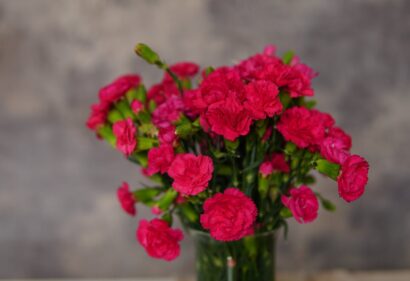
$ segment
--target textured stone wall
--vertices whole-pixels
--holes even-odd
[[[410,186],[410,138],[410,0],[359,0],[339,1],[320,0],[264,1],[172,0],[118,1],[96,0],[0,0],[0,277],[63,277],[164,276],[193,273],[193,249],[190,240],[184,241],[182,258],[173,263],[150,260],[135,241],[134,234],[137,221],[126,216],[119,209],[115,196],[115,188],[123,179],[136,184],[141,179],[138,169],[87,131],[84,125],[90,103],[95,100],[98,88],[120,74],[133,71],[143,72],[149,84],[160,77],[160,72],[135,58],[132,50],[136,42],[147,42],[171,62],[184,59],[195,60],[205,65],[228,64],[262,49],[266,43],[275,43],[281,51],[292,48],[309,64],[321,73],[315,84],[320,109],[334,113],[337,120],[354,138],[354,152],[364,155],[370,161],[371,171],[367,193],[362,199],[349,205],[337,199],[336,185],[324,179],[320,180],[319,190],[337,201],[338,212],[334,214],[322,213],[315,223],[303,226],[292,223],[288,240],[280,239],[278,263],[281,269],[307,271],[339,267],[354,269],[390,269],[410,266]],[[140,218],[150,213],[139,207]]]

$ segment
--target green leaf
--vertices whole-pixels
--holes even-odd
[[[136,153],[134,152],[129,158],[129,160],[145,168],[148,164],[148,159],[146,150],[141,152]]]
[[[134,197],[136,198],[138,202],[143,202],[141,203],[148,204],[153,203],[155,197],[159,195],[161,193],[161,189],[160,188],[156,188],[148,187],[149,188],[145,188],[137,190],[133,192]]]
[[[157,135],[158,131],[158,129],[151,123],[144,123],[138,127],[138,131],[143,134],[146,135],[153,137],[153,136]]]
[[[260,120],[256,122],[256,131],[258,135],[259,138],[262,138],[264,135],[268,126],[268,119],[264,119],[266,120]]]
[[[133,88],[129,90],[126,94],[127,101],[131,104],[133,100],[138,100],[142,102],[143,103],[145,103],[146,99],[146,90],[144,86],[144,85],[140,84],[137,88]]]
[[[283,207],[280,212],[280,216],[285,219],[288,218],[292,217],[293,216],[290,210],[291,209],[289,209],[285,207]]]
[[[295,54],[294,51],[290,50],[286,52],[284,53],[286,54],[284,54],[282,59],[283,63],[289,65],[291,62]]]
[[[124,118],[121,113],[117,110],[115,109],[111,109],[108,114],[107,117],[108,121],[113,124],[118,121],[120,121],[124,119]]]
[[[197,222],[198,218],[198,214],[195,211],[191,204],[187,203],[184,203],[177,206],[183,215],[188,221],[193,223]]]
[[[153,113],[152,112],[157,108],[156,102],[154,100],[150,100],[148,104],[148,108],[149,112]]]
[[[152,50],[149,46],[143,43],[138,43],[134,50],[136,52],[135,53],[143,59],[150,64],[154,64],[157,65],[162,68],[163,66],[164,68],[164,64],[161,60],[158,54]]]
[[[121,114],[123,116],[126,118],[130,118],[134,120],[136,116],[135,115],[131,109],[129,104],[127,103],[129,102],[124,99],[114,104],[115,107]]]
[[[334,180],[337,180],[340,170],[340,165],[335,163],[330,162],[324,159],[320,159],[316,161],[316,170],[323,174],[328,176],[329,177]]]
[[[264,177],[260,175],[259,174],[258,181],[258,189],[261,198],[265,198],[267,196],[269,187],[269,181],[268,177]]]
[[[160,174],[155,174],[151,176],[150,175],[149,179],[160,184],[163,184],[163,182],[162,178]]]
[[[139,137],[137,147],[138,145],[138,151],[141,151],[148,150],[157,145],[158,145],[158,141],[157,139],[153,139],[145,137]]]
[[[178,195],[177,191],[172,188],[169,188],[163,196],[157,203],[159,208],[164,211],[166,211],[176,198]]]
[[[97,134],[100,136],[114,147],[116,147],[116,138],[114,134],[113,135],[112,127],[108,125],[103,125],[97,130]]]
[[[161,219],[165,221],[171,226],[173,222],[173,219],[172,214],[168,213],[166,213],[162,215],[161,218]]]
[[[322,205],[327,211],[334,212],[336,210],[336,206],[329,200],[322,198],[321,197],[321,201],[320,199]]]
[[[312,109],[316,106],[317,102],[316,100],[310,100],[305,102],[305,107],[309,109]]]
[[[209,67],[205,68],[205,77],[212,73],[214,70],[215,69],[211,66],[207,66]]]
[[[200,122],[200,118],[197,118],[196,120],[192,122],[193,127],[200,128],[201,128]]]
[[[192,88],[192,84],[190,80],[186,79],[182,80],[181,79],[181,84],[183,89],[190,89]]]
[[[234,141],[230,141],[226,139],[224,139],[225,146],[228,152],[232,153],[236,153],[235,152],[239,145],[239,139],[238,139]]]
[[[284,152],[286,153],[284,154],[290,155],[294,154],[297,150],[297,146],[293,143],[291,142],[287,142],[285,146]]]
[[[301,177],[298,182],[306,185],[310,185],[315,183],[316,182],[315,178],[311,175],[306,175],[302,177]]]
[[[228,154],[218,150],[214,149],[211,148],[210,151],[211,152],[213,157],[217,159],[221,159],[228,156]]]
[[[281,91],[279,95],[279,97],[284,109],[289,108],[287,107],[291,104],[292,100],[292,99],[289,93],[287,92]]]
[[[143,124],[151,124],[151,114],[144,110],[141,111],[137,113],[139,114],[136,115],[136,119],[142,123]]]
[[[231,176],[233,171],[232,172],[232,167],[227,165],[218,165],[216,169],[215,168],[215,172],[219,175],[226,176]]]
[[[193,130],[194,130],[191,124],[192,123],[183,123],[181,124],[176,126],[176,127],[175,131],[176,135],[183,139],[185,139],[189,136],[193,134]]]
[[[133,89],[128,90],[125,95],[126,98],[129,104],[131,105],[132,101],[136,100],[137,98],[136,99],[137,93],[137,89],[135,88],[131,88]]]

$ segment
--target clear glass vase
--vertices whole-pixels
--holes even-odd
[[[271,232],[261,233],[246,237],[240,240],[231,242],[223,242],[214,240],[208,233],[191,229],[189,232],[194,241],[196,250],[196,259],[197,281],[275,281],[275,231]]]

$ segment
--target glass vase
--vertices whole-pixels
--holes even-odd
[[[207,233],[195,230],[189,230],[190,235],[193,237],[196,251],[196,261],[197,281],[275,281],[275,232],[271,232],[261,233],[249,236],[237,241],[227,242],[216,241]]]

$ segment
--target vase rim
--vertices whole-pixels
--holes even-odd
[[[271,231],[267,231],[255,233],[251,235],[247,235],[241,239],[253,237],[258,238],[258,237],[275,236],[277,235],[277,230],[269,230]],[[185,230],[191,235],[195,235],[207,237],[213,239],[211,235],[210,234],[210,233],[205,231],[192,228],[189,227]],[[223,241],[215,240],[214,238],[215,241],[222,242],[233,242],[238,241],[240,240],[230,241]]]

